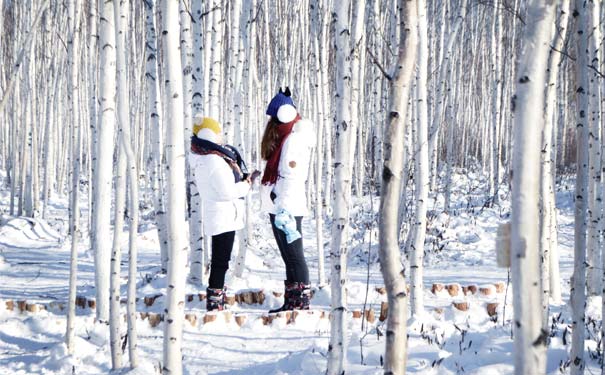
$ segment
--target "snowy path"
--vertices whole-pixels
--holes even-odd
[[[507,271],[495,266],[494,242],[497,225],[502,221],[506,208],[460,211],[456,217],[440,215],[434,219],[426,248],[442,246],[442,250],[433,252],[427,261],[425,301],[427,314],[411,319],[409,372],[427,374],[507,374],[512,372],[512,344],[509,324],[502,325],[501,316],[504,294],[459,296],[451,297],[444,291],[434,295],[429,291],[433,283],[487,286],[507,280]],[[230,291],[263,288],[267,297],[263,305],[235,305],[231,311],[250,317],[241,328],[236,324],[185,324],[184,364],[188,374],[323,374],[329,334],[328,319],[303,318],[290,325],[280,320],[264,326],[259,317],[281,302],[269,292],[281,290],[284,270],[265,217],[254,214],[255,236],[246,264],[246,271],[242,279],[227,278]],[[4,303],[0,303],[0,373],[23,374],[60,374],[75,371],[79,374],[107,373],[110,368],[110,356],[105,341],[108,335],[107,325],[95,324],[91,309],[78,310],[77,355],[68,358],[62,343],[66,320],[60,311],[43,311],[35,314],[6,311]],[[57,202],[55,209],[58,218],[50,225],[42,221],[5,218],[0,229],[0,248],[4,263],[0,263],[0,300],[25,300],[43,303],[66,300],[69,252],[69,239],[65,235],[65,202]],[[380,272],[376,262],[376,227],[372,233],[372,247],[367,246],[371,232],[363,229],[365,222],[371,221],[369,200],[356,201],[352,215],[349,298],[350,310],[362,309],[368,288],[368,306],[378,312],[383,298],[374,288],[382,285]],[[380,363],[384,342],[379,335],[384,329],[378,321],[361,331],[361,321],[350,320],[351,333],[348,354],[350,374],[381,374]],[[163,301],[161,297],[150,309],[144,306],[142,297],[162,293],[164,279],[160,275],[144,282],[145,275],[155,275],[158,268],[158,244],[153,227],[142,226],[139,236],[140,259],[139,268],[139,310],[160,312]],[[571,193],[559,193],[561,259],[563,289],[566,293],[572,262],[573,227]],[[141,368],[131,373],[154,374],[162,357],[162,329],[139,320]],[[93,298],[93,262],[85,243],[80,249],[78,294]],[[563,323],[558,323],[549,351],[548,373],[559,373],[559,363],[566,360],[566,348],[561,341]],[[317,257],[313,219],[304,219],[304,238],[312,280],[317,278]],[[329,290],[317,291],[311,305],[317,309],[329,311]],[[498,302],[499,321],[494,322],[486,313],[487,302]],[[202,317],[205,311],[203,302],[187,304],[187,311]],[[465,312],[452,308],[452,302],[469,302],[469,310]],[[368,249],[373,263],[369,270],[370,286],[366,288]],[[203,289],[189,284],[187,293],[197,293]],[[512,314],[512,306],[507,305],[506,318]],[[594,347],[594,341],[588,340],[587,348]],[[553,306],[553,314],[560,310]]]

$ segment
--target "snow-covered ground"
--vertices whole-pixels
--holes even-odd
[[[426,248],[425,296],[426,314],[410,318],[408,372],[426,374],[512,374],[511,288],[499,294],[493,284],[507,281],[507,270],[496,266],[495,241],[497,225],[507,220],[509,201],[506,192],[502,192],[502,205],[484,208],[485,184],[474,173],[460,173],[455,180],[453,215],[442,214],[442,196],[433,197],[429,206],[430,218]],[[63,344],[66,319],[61,307],[67,298],[69,247],[65,198],[52,201],[48,221],[2,216],[0,220],[0,374],[97,374],[110,372],[109,326],[94,322],[94,310],[87,308],[77,310],[76,353],[69,357]],[[317,290],[312,301],[313,314],[300,314],[292,324],[282,318],[265,325],[262,318],[267,310],[282,303],[271,293],[280,291],[283,285],[284,270],[265,215],[254,214],[254,242],[246,259],[246,270],[241,280],[228,276],[227,283],[232,293],[262,289],[266,297],[263,304],[237,304],[231,308],[234,315],[228,324],[219,319],[204,325],[205,303],[196,299],[186,304],[186,312],[196,316],[195,325],[185,322],[183,361],[186,374],[322,374],[325,369],[330,325],[326,315],[322,318],[321,311],[329,311],[329,288]],[[374,211],[379,207],[378,197],[372,203],[368,197],[354,200],[351,216],[348,298],[350,310],[374,309],[377,320],[369,324],[349,315],[348,374],[381,374],[381,355],[384,349],[384,323],[378,320],[381,302],[386,298],[375,289],[383,285],[377,259],[377,231]],[[159,312],[163,303],[161,296],[148,308],[143,297],[164,293],[165,278],[158,274],[159,248],[154,226],[144,221],[139,230],[139,308],[141,312]],[[562,182],[557,198],[559,213],[559,234],[564,300],[568,300],[569,278],[572,268],[573,226],[573,185]],[[571,338],[569,310],[564,306],[551,306],[553,321],[548,356],[548,374],[567,373],[566,361]],[[157,374],[162,356],[162,325],[151,327],[147,318],[138,320],[140,367],[126,374]],[[93,256],[84,241],[79,248],[78,295],[94,299]],[[590,371],[597,372],[595,331],[600,327],[600,299],[589,301],[587,322],[595,321],[586,344]],[[317,280],[317,253],[313,218],[305,218],[303,233],[312,280]],[[433,283],[474,285],[490,294],[470,293],[453,297],[445,290],[432,294]],[[19,312],[18,300],[46,305],[47,310],[36,312]],[[0,212],[7,212],[8,193],[0,190]],[[125,296],[127,238],[125,234],[123,272]],[[487,303],[498,303],[495,316],[488,316]],[[188,284],[187,294],[196,294],[205,288]],[[460,311],[452,305],[468,301],[469,311]],[[247,319],[240,327],[233,318],[238,314]],[[15,302],[12,310],[8,310],[7,300]],[[330,239],[327,229],[323,238]],[[84,221],[89,215],[83,210]]]

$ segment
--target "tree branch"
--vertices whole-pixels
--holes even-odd
[[[561,54],[569,59],[574,62],[576,61],[576,58],[567,53],[567,52],[559,50],[552,46],[551,45],[551,50]],[[605,74],[602,72],[598,70],[598,68],[593,65],[587,65],[587,67],[594,71],[599,77],[604,78],[605,78]]]
[[[386,78],[390,81],[392,80],[392,76],[389,74],[387,72],[384,68],[380,63],[376,57],[371,51],[368,46],[365,51],[369,54],[373,61],[384,76]]]

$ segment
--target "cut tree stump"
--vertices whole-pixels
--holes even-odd
[[[494,303],[488,303],[486,307],[487,312],[490,317],[496,316],[497,314],[497,309],[499,305],[500,304],[496,302]]]
[[[461,289],[459,284],[450,284],[446,286],[446,288],[450,296],[454,297],[459,295],[460,289]]]
[[[26,311],[33,313],[37,313],[41,311],[41,310],[45,310],[45,309],[44,305],[34,304],[36,303],[32,304],[27,303],[25,307]]]
[[[195,295],[191,294],[187,294],[186,297],[186,301],[189,302],[193,302],[193,301],[195,297]]]
[[[17,304],[20,312],[24,312],[26,309],[27,302],[25,300],[21,300],[20,302],[19,300]]]
[[[352,317],[355,319],[357,319],[361,318],[362,314],[361,310],[354,310],[352,313]]]
[[[431,292],[434,294],[436,294],[439,292],[443,291],[445,287],[443,284],[439,283],[436,283],[432,284]]]
[[[161,294],[155,294],[157,295],[145,296],[144,299],[144,304],[148,307],[152,306],[155,303],[156,299],[162,296]]]
[[[496,291],[496,293],[504,293],[506,289],[506,283],[502,282],[498,282],[494,284]]]
[[[382,322],[386,320],[387,319],[388,311],[388,303],[386,302],[382,302],[381,304],[381,308],[379,317],[379,321]]]
[[[495,291],[495,287],[490,285],[491,286],[483,287],[479,288],[480,293],[485,296],[493,295]]]
[[[234,295],[229,295],[225,296],[225,303],[232,306],[235,305],[236,301],[236,296]]]
[[[202,301],[206,299],[206,294],[201,292],[199,294],[198,292],[198,297],[199,301]]]
[[[75,302],[76,306],[81,308],[84,309],[85,309],[87,305],[87,301],[86,297],[81,296],[77,296]]]
[[[465,295],[469,294],[467,293],[473,294],[473,295],[477,293],[478,287],[475,285],[470,285],[462,288],[464,296]]]
[[[468,311],[469,307],[469,303],[467,302],[453,302],[453,306],[457,309],[461,311]]]
[[[274,319],[275,317],[274,313],[269,315],[265,315],[261,316],[262,322],[263,320],[263,325],[270,325]]]
[[[205,314],[203,318],[203,323],[205,324],[215,322],[219,316],[223,316],[223,322],[228,324],[231,320],[232,314],[230,311],[217,311],[215,312],[210,312]]]
[[[241,327],[245,324],[246,318],[246,316],[244,315],[236,315],[235,318],[236,323]]]
[[[94,299],[89,299],[91,300],[87,300],[87,304],[90,309],[95,309],[96,307],[96,300]]]
[[[185,319],[190,322],[191,326],[194,327],[196,326],[197,321],[197,317],[196,315],[192,313],[187,313],[189,314],[185,314]]]
[[[5,302],[6,308],[6,310],[11,311],[13,311],[15,306],[14,302],[11,300],[9,300]]]
[[[149,313],[148,316],[148,320],[151,327],[157,327],[162,320],[163,322],[163,317],[161,314],[155,313]]]

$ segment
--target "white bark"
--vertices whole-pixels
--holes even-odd
[[[121,244],[121,240],[124,222],[124,214],[126,194],[126,157],[121,135],[119,136],[118,157],[116,169],[115,188],[114,230],[111,255],[110,270],[110,292],[109,315],[110,345],[112,364],[112,370],[117,370],[123,366],[123,355],[121,345],[122,342],[120,304],[121,296],[120,290],[121,284],[121,261],[122,257]],[[119,7],[118,3],[115,4],[116,13]]]
[[[587,295],[594,296],[601,294],[601,272],[600,267],[601,263],[599,226],[601,214],[600,210],[601,206],[600,202],[601,198],[598,194],[601,173],[600,121],[600,99],[599,94],[600,78],[597,73],[590,71],[588,92],[589,98],[588,128],[589,136],[589,175],[588,188],[587,249]],[[588,47],[588,63],[599,68],[599,55],[602,44],[599,22],[599,13],[600,5],[598,1],[587,1],[589,25],[587,29],[589,34]]]
[[[130,103],[127,76],[126,53],[127,49],[126,40],[128,13],[128,4],[126,0],[121,0],[114,4],[114,17],[117,24],[115,29],[116,35],[116,47],[118,87],[117,93],[118,105],[118,115],[120,131],[120,158],[125,157],[126,161],[129,185],[129,199],[128,216],[130,220],[129,225],[129,256],[127,306],[128,337],[130,368],[137,368],[138,360],[136,351],[137,343],[136,318],[136,292],[137,270],[137,241],[139,214],[138,179],[137,160],[132,147],[130,127],[132,122],[129,115]],[[122,226],[116,226],[115,232],[122,231]],[[118,174],[124,175],[126,171],[120,169]],[[124,168],[118,161],[118,168]],[[116,244],[114,242],[114,253]],[[123,189],[123,185],[118,188]],[[118,241],[117,246],[121,246]],[[117,258],[120,263],[121,258]]]
[[[585,366],[584,352],[585,336],[585,315],[586,293],[585,289],[586,275],[586,242],[588,186],[588,133],[589,129],[588,112],[588,62],[587,55],[589,34],[588,29],[588,17],[585,0],[575,0],[574,6],[576,45],[577,56],[575,69],[577,86],[575,90],[576,96],[576,127],[577,147],[576,160],[577,166],[575,188],[574,256],[574,268],[571,285],[570,300],[572,311],[572,347],[570,353],[571,367],[571,375],[583,374]]]
[[[74,344],[75,332],[75,305],[77,281],[78,242],[80,238],[79,195],[80,163],[80,149],[81,133],[79,124],[78,87],[78,71],[77,52],[79,49],[79,34],[80,0],[70,0],[68,3],[68,20],[70,37],[67,42],[68,50],[69,79],[68,82],[68,97],[70,108],[71,117],[72,145],[72,156],[71,160],[73,169],[72,173],[70,207],[70,228],[71,236],[70,269],[69,290],[66,333],[66,343],[69,354],[73,354],[75,350]]]
[[[408,305],[405,279],[399,247],[398,209],[400,196],[401,178],[400,172],[403,166],[403,153],[407,108],[411,82],[417,51],[417,1],[398,0],[400,37],[397,63],[390,89],[390,107],[384,147],[384,165],[382,175],[380,214],[380,236],[379,257],[387,295],[388,307],[384,369],[385,374],[406,374]]]
[[[148,120],[152,138],[151,155],[149,163],[150,177],[151,182],[156,224],[160,248],[161,269],[165,273],[167,269],[168,251],[167,220],[164,198],[165,194],[164,189],[164,180],[162,164],[164,152],[163,144],[164,140],[161,108],[162,107],[158,75],[157,45],[155,16],[156,12],[155,0],[144,0],[146,23],[146,41],[145,45],[146,55],[146,84],[148,100]]]
[[[426,0],[418,0],[418,68],[416,89],[417,93],[417,105],[418,115],[417,128],[414,141],[415,147],[415,167],[414,180],[416,187],[416,212],[412,230],[410,235],[412,239],[409,251],[411,284],[410,295],[411,314],[415,316],[422,314],[424,309],[422,284],[423,278],[424,245],[426,230],[426,217],[428,200],[429,178],[428,139],[427,77],[428,65],[428,44],[426,6]]]
[[[115,44],[114,0],[103,2],[100,12],[100,17],[104,20],[100,24],[100,86],[99,90],[100,100],[100,105],[98,123],[98,133],[96,165],[94,169],[93,184],[95,184],[94,195],[95,209],[92,213],[94,226],[93,230],[95,238],[110,238],[111,193],[113,171],[108,166],[113,164],[115,125],[116,61]],[[109,241],[93,241],[93,248],[95,268],[96,303],[96,320],[107,323],[109,316],[109,296],[110,282],[109,278],[110,258],[110,246]]]
[[[562,50],[566,36],[569,16],[570,0],[563,0],[559,7],[559,14],[553,45],[554,49],[550,52],[548,71],[548,85],[546,91],[546,104],[544,128],[542,136],[541,171],[541,194],[543,214],[541,225],[540,247],[544,253],[548,253],[543,262],[550,264],[542,269],[542,278],[544,294],[543,302],[546,321],[548,317],[547,307],[549,298],[556,304],[561,304],[561,284],[559,268],[559,258],[556,228],[557,217],[555,204],[554,175],[556,171],[556,165],[554,161],[556,154],[556,144],[551,141],[556,122],[555,109],[557,98],[557,78],[562,60],[562,54],[555,52],[554,50]],[[548,252],[543,250],[547,248]]]
[[[221,58],[223,50],[223,29],[224,25],[223,18],[223,9],[215,0],[211,0],[210,2],[213,15],[212,16],[212,41],[209,47],[211,51],[210,74],[208,91],[209,101],[209,108],[206,110],[209,116],[219,121],[220,121],[220,99],[222,96],[222,92],[220,91],[221,77],[224,75],[222,69],[222,60]],[[215,11],[213,7],[217,7]]]
[[[166,146],[168,202],[168,227],[169,249],[166,302],[164,324],[163,373],[178,375],[182,374],[182,331],[184,311],[185,276],[182,272],[184,268],[188,249],[186,238],[182,230],[185,226],[184,214],[185,210],[184,202],[185,192],[184,178],[185,174],[183,122],[183,99],[181,71],[181,60],[179,52],[179,27],[178,0],[162,0],[162,30],[165,80],[167,139]]]
[[[313,0],[312,18],[315,20],[312,28],[313,36],[313,46],[315,54],[315,70],[317,78],[317,88],[315,97],[316,101],[317,118],[316,141],[316,159],[315,204],[316,236],[316,243],[318,254],[318,286],[322,288],[325,284],[325,261],[323,231],[323,224],[324,214],[323,212],[324,202],[322,198],[322,190],[324,143],[323,137],[324,129],[324,102],[322,94],[323,88],[321,84],[322,76],[321,55],[327,52],[319,47],[325,33],[324,22],[322,14],[321,3],[319,0]]]
[[[328,352],[327,375],[339,375],[345,372],[347,342],[347,294],[346,290],[349,213],[351,188],[350,134],[351,115],[349,105],[351,91],[350,72],[350,52],[351,48],[350,35],[350,0],[343,0],[334,5],[334,10],[336,25],[335,47],[336,51],[336,99],[335,134],[336,146],[334,168],[334,190],[332,234],[332,239],[330,252],[331,268],[331,325],[330,342]]]
[[[514,312],[514,360],[516,374],[535,374],[544,373],[546,369],[546,342],[548,333],[543,327],[542,321],[538,214],[540,143],[540,124],[545,121],[544,112],[535,108],[543,108],[547,62],[554,21],[554,0],[532,0],[529,5],[527,21],[518,72],[514,108],[515,114],[512,195],[511,242],[511,272],[513,284]]]

